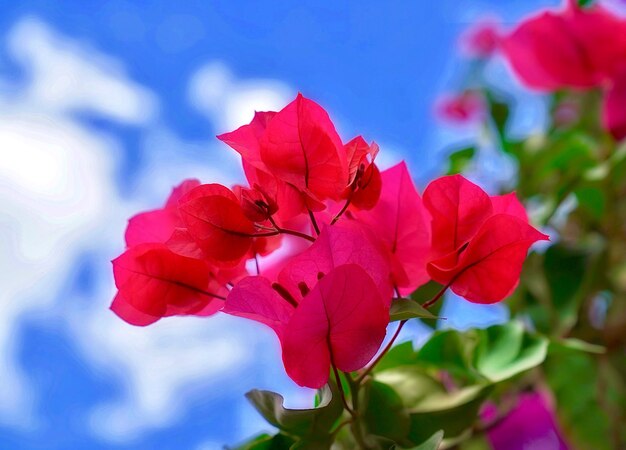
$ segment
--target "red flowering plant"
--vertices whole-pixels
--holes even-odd
[[[517,288],[507,301],[512,317],[521,319],[527,328],[536,330],[550,339],[550,350],[543,364],[531,374],[501,390],[489,408],[497,410],[494,426],[486,431],[493,448],[522,448],[504,443],[502,429],[512,424],[532,434],[532,430],[521,423],[527,398],[543,398],[554,416],[543,437],[553,435],[552,449],[567,448],[605,450],[626,448],[626,304],[626,18],[602,2],[566,0],[560,7],[536,12],[514,27],[498,29],[495,48],[488,52],[473,52],[458,97],[470,91],[484,100],[483,117],[473,123],[480,132],[475,141],[462,143],[449,154],[448,174],[471,171],[476,176],[487,156],[516,169],[517,175],[503,182],[501,188],[515,191],[521,201],[530,206],[536,223],[550,230],[553,243],[544,251],[531,253]],[[492,76],[491,67],[503,62],[524,91],[541,95],[547,105],[544,123],[531,134],[520,133],[513,118],[523,114],[524,98],[513,99]],[[448,115],[439,115],[450,123]]]
[[[279,112],[257,112],[251,123],[217,137],[240,154],[247,184],[230,188],[188,179],[175,188],[163,208],[139,214],[129,221],[126,236],[127,250],[112,262],[118,292],[110,309],[130,324],[144,326],[172,315],[208,316],[223,313],[259,322],[273,329],[280,343],[285,371],[296,384],[318,390],[317,406],[309,410],[284,409],[280,395],[265,391],[251,391],[247,396],[278,433],[272,436],[261,435],[240,448],[412,448],[436,448],[443,442],[454,442],[476,424],[479,408],[496,386],[542,362],[547,341],[516,326],[497,327],[470,345],[457,335],[437,333],[419,350],[393,344],[406,321],[414,319],[435,320],[438,301],[448,289],[472,303],[494,303],[504,300],[515,290],[530,246],[548,237],[530,224],[525,209],[514,193],[492,196],[459,174],[433,180],[420,196],[404,162],[380,172],[375,159],[380,148],[358,136],[344,144],[326,112],[316,103],[300,95]],[[382,348],[390,321],[399,323],[386,345]],[[457,370],[461,360],[467,367]]]

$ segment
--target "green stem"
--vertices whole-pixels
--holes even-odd
[[[394,334],[387,345],[370,366],[368,366],[362,374],[356,380],[357,384],[360,384],[365,378],[374,368],[391,348],[399,335],[407,320],[400,321],[400,323]],[[428,308],[437,302],[444,294],[449,287],[451,283],[443,287],[433,298],[422,304],[422,307]]]
[[[366,441],[364,432],[360,418],[359,403],[359,390],[361,386],[359,380],[354,380],[347,374],[348,383],[350,388],[352,402],[353,418],[351,425],[352,434],[356,442],[360,449],[367,450],[371,448]]]
[[[344,407],[349,414],[354,418],[355,414],[354,409],[349,406],[343,389],[343,385],[338,371],[334,363],[331,363],[331,365],[336,381],[340,396],[342,400]]]

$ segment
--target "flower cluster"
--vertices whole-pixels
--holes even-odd
[[[433,180],[420,197],[404,162],[380,173],[375,161],[379,148],[358,136],[344,145],[326,112],[317,104],[301,95],[279,112],[258,112],[250,124],[218,137],[240,154],[248,185],[229,187],[188,180],[175,188],[163,208],[139,214],[129,221],[126,236],[127,250],[112,263],[118,293],[110,308],[128,323],[144,326],[171,315],[207,316],[220,311],[260,322],[272,328],[280,340],[287,374],[301,386],[319,388],[327,382],[331,368],[351,372],[363,368],[377,352],[386,334],[391,303],[432,279],[472,302],[491,303],[502,300],[515,289],[528,248],[536,241],[548,238],[530,225],[525,211],[514,194],[490,197],[480,188],[458,174]]]
[[[550,92],[566,88],[582,90],[600,88],[604,90],[603,119],[605,127],[618,139],[626,137],[626,114],[623,106],[626,102],[626,20],[615,15],[601,6],[596,5],[583,9],[573,0],[568,0],[562,11],[546,11],[523,22],[511,33],[503,38],[502,47],[505,56],[524,83],[534,89]]]
[[[560,10],[542,12],[527,19],[510,32],[502,32],[495,23],[487,21],[478,24],[467,32],[461,42],[469,57],[481,59],[489,58],[499,50],[514,72],[527,87],[542,92],[555,92],[566,89],[582,92],[598,88],[603,94],[602,111],[603,127],[619,140],[626,137],[626,76],[626,20],[597,4],[583,9],[576,0],[567,0]],[[473,122],[485,114],[485,103],[479,94],[470,89],[461,93],[449,95],[441,100],[437,111],[439,116],[452,123],[464,123]],[[564,114],[569,114],[566,104],[565,109]]]

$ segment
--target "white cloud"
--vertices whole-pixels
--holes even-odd
[[[44,311],[51,306],[60,286],[68,275],[80,249],[91,239],[99,222],[105,219],[103,207],[113,193],[109,181],[112,166],[109,154],[113,144],[106,139],[88,132],[70,121],[60,117],[43,117],[32,111],[21,111],[18,104],[2,104],[0,108],[0,201],[0,233],[4,248],[0,254],[0,350],[3,369],[3,381],[0,385],[0,417],[24,421],[31,393],[21,378],[15,360],[15,345],[13,341],[19,321],[27,312]]]
[[[219,130],[229,131],[249,122],[252,118],[255,111],[281,110],[295,95],[295,91],[285,84],[277,80],[263,79],[236,79],[228,67],[220,62],[211,62],[201,67],[192,77],[189,85],[188,94],[189,101],[200,111],[206,114]]]
[[[14,426],[36,426],[39,418],[34,415],[37,391],[22,372],[16,356],[18,328],[25,317],[62,321],[92,368],[123,384],[121,394],[98,406],[88,419],[93,431],[104,439],[123,441],[136,438],[147,429],[169,425],[182,415],[201,390],[218,389],[226,383],[242,391],[261,382],[261,387],[274,388],[286,382],[274,336],[255,327],[241,327],[236,318],[222,317],[210,319],[172,318],[144,329],[131,327],[115,317],[107,308],[114,293],[109,261],[122,250],[125,221],[133,213],[162,203],[172,185],[189,176],[229,184],[239,177],[237,159],[220,142],[186,142],[158,122],[158,102],[153,93],[128,78],[119,62],[60,34],[34,18],[21,20],[8,35],[9,52],[25,70],[29,82],[9,95],[6,89],[0,91],[0,236],[0,286],[0,366],[3,376],[0,385],[0,421]],[[289,89],[279,82],[237,81],[229,75],[214,98],[211,117],[218,125],[231,128],[250,119],[253,109],[278,108],[287,103]],[[144,126],[145,170],[138,175],[136,195],[129,202],[120,198],[113,179],[121,144],[112,136],[96,132],[75,119],[75,111],[86,111],[121,123]],[[99,255],[97,291],[93,298],[80,298],[81,293],[68,292],[66,281],[73,273],[78,256],[86,250]],[[247,435],[260,427],[261,420],[241,397],[236,407],[242,407],[239,432]],[[298,390],[291,385],[286,388],[293,403],[304,404]],[[206,152],[206,164],[198,164],[196,156],[201,150]],[[249,370],[252,364],[267,366],[267,370]],[[201,89],[196,75],[193,89]],[[0,79],[1,86],[12,85]]]
[[[25,93],[20,99],[21,103],[32,102],[40,112],[49,109],[53,113],[62,113],[76,111],[89,111],[121,122],[133,124],[145,124],[153,120],[158,111],[158,102],[153,94],[138,84],[128,79],[121,65],[116,61],[102,54],[81,42],[69,39],[57,33],[36,18],[27,18],[20,21],[11,31],[8,38],[8,49],[13,58],[27,70],[30,80]]]

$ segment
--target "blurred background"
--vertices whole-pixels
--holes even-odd
[[[420,187],[441,170],[442,150],[475,131],[441,126],[432,111],[438,96],[454,88],[459,68],[458,39],[468,25],[488,17],[509,26],[536,9],[559,4],[558,0],[441,0],[437,2],[357,2],[151,1],[0,1],[0,379],[0,449],[219,449],[267,428],[242,396],[253,387],[280,391],[291,406],[306,406],[313,393],[298,389],[283,373],[277,343],[271,331],[228,317],[167,319],[145,329],[130,327],[107,310],[114,292],[110,260],[122,252],[125,221],[136,212],[161,206],[173,185],[188,177],[229,184],[243,179],[237,156],[213,137],[250,121],[254,110],[279,110],[299,91],[326,107],[345,141],[358,134],[380,143],[382,167],[406,158]],[[482,307],[448,299],[448,326],[486,325],[507,318],[504,306]],[[527,133],[542,123],[543,99],[527,94],[515,112],[514,126]],[[496,60],[490,73],[500,82],[513,83],[505,66]],[[485,164],[484,177],[507,177],[506,172]]]

